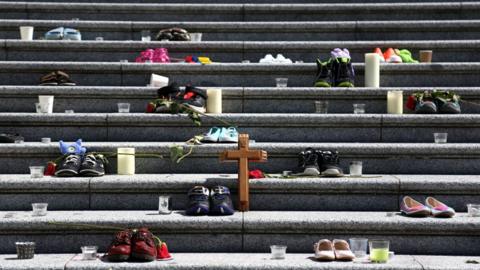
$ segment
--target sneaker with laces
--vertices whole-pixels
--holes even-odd
[[[92,177],[101,176],[105,175],[105,157],[102,155],[90,153],[85,156],[84,160],[81,165],[79,172],[80,175],[84,176],[88,176]]]
[[[434,98],[430,92],[426,91],[424,92],[419,92],[415,93],[410,96],[409,97],[407,102],[406,107],[413,111],[417,114],[434,114],[438,112],[437,104],[435,103]]]
[[[77,176],[81,167],[82,161],[82,157],[79,155],[72,154],[70,155],[64,157],[64,158],[58,166],[55,172],[55,176],[60,177],[70,177]]]
[[[227,187],[223,186],[216,186],[211,189],[210,194],[210,199],[211,203],[210,208],[210,214],[215,215],[233,215],[235,211],[233,205],[231,198],[230,190]]]
[[[314,87],[330,87],[333,85],[332,68],[332,62],[333,61],[329,60],[325,62],[321,62],[318,58],[316,61],[317,65],[317,73],[315,82]]]
[[[182,101],[182,104],[187,106],[196,111],[201,113],[205,113],[206,109],[207,92],[203,89],[197,88],[189,85],[185,87],[185,90]]]
[[[318,157],[318,162],[320,169],[321,174],[322,176],[333,177],[339,177],[343,176],[343,170],[338,166],[339,164],[339,160],[338,153],[337,151],[327,150],[316,150],[316,153]]]
[[[350,58],[343,57],[341,58],[337,58],[333,60],[333,66],[332,70],[333,70],[334,83],[335,87],[354,87],[354,70]]]
[[[0,136],[0,143],[15,143],[15,141],[23,141],[24,139],[25,138],[18,134],[13,134],[1,133]]]
[[[188,200],[189,200],[185,214],[191,216],[206,215],[208,214],[210,210],[209,195],[210,195],[209,191],[206,187],[200,186],[196,186],[189,190],[188,195]]]
[[[107,260],[114,262],[121,262],[126,261],[130,258],[131,252],[131,240],[134,233],[130,230],[124,230],[115,234],[115,236],[107,251]]]
[[[131,246],[131,258],[141,261],[154,261],[157,255],[157,251],[155,242],[153,234],[146,228],[141,228],[137,230],[134,230],[133,235],[131,241],[132,245]]]
[[[222,128],[222,129],[218,139],[218,142],[223,143],[238,143],[238,132],[236,128],[234,127],[230,127],[224,128],[226,127]]]
[[[461,112],[460,103],[459,105],[460,96],[459,96],[452,92],[448,91],[435,91],[431,94],[438,109],[438,112],[444,114],[460,114]]]
[[[298,154],[298,167],[294,170],[294,174],[297,175],[312,176],[316,176],[320,175],[320,170],[318,164],[318,158],[317,154],[314,149],[310,148],[308,148]]]

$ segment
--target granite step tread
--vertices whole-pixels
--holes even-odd
[[[225,41],[186,42],[168,42],[154,41],[150,42],[132,41],[93,41],[85,40],[81,42],[36,40],[32,41],[13,40],[9,39],[0,41],[0,60],[13,61],[111,61],[128,60],[133,62],[141,50],[148,48],[163,47],[168,49],[170,57],[181,58],[194,54],[205,54],[215,61],[220,62],[240,62],[245,59],[256,62],[267,53],[274,54],[281,53],[294,61],[301,60],[305,62],[311,62],[318,57],[328,55],[331,49],[337,47],[348,48],[352,57],[353,61],[363,61],[364,53],[372,51],[375,47],[386,48],[390,47],[399,48],[407,48],[412,51],[414,58],[418,59],[418,54],[416,50],[429,49],[434,50],[434,62],[475,62],[480,60],[475,52],[480,46],[480,40],[444,40],[432,41],[422,40],[352,41],[311,41],[305,42],[291,41],[283,42]]]
[[[250,180],[250,188],[251,210],[274,211],[398,211],[403,196],[408,195],[422,201],[428,196],[433,196],[459,211],[467,211],[466,203],[480,203],[480,184],[478,175],[398,175],[378,174],[359,177],[324,178],[304,177],[284,179],[272,174],[272,178]],[[31,210],[31,203],[40,202],[49,203],[49,210],[154,210],[158,208],[157,202],[159,194],[172,197],[172,209],[183,210],[187,204],[187,191],[195,185],[201,185],[212,188],[215,184],[230,187],[235,204],[237,193],[237,174],[137,174],[132,176],[110,175],[95,178],[87,177],[64,178],[48,177],[33,179],[28,175],[0,175],[0,198],[5,202],[0,205],[0,210],[7,211]]]
[[[155,30],[173,27],[182,27],[191,32],[203,32],[202,40],[206,41],[217,40],[260,40],[269,41],[334,40],[390,40],[394,39],[407,40],[424,40],[427,35],[431,39],[446,39],[450,40],[465,39],[480,39],[478,32],[480,25],[480,20],[405,20],[383,21],[348,21],[300,22],[244,22],[240,21],[228,22],[210,22],[164,21],[91,21],[53,20],[26,20],[4,19],[0,21],[0,38],[19,38],[18,27],[27,24],[35,27],[35,37],[40,38],[44,32],[61,25],[82,29],[82,38],[86,40],[93,40],[100,35],[107,40],[141,40],[140,31],[147,29]]]
[[[289,86],[304,87],[311,86],[315,79],[316,67],[315,63],[272,65],[262,64],[222,63],[206,65],[194,64],[149,64],[102,62],[54,62],[0,61],[0,78],[4,85],[32,85],[37,84],[41,76],[53,70],[63,70],[70,74],[71,78],[80,85],[118,85],[146,85],[149,81],[150,72],[167,76],[181,84],[190,83],[199,86],[235,86],[254,87],[275,85],[275,78],[285,76],[289,78]],[[442,87],[477,86],[480,82],[477,74],[480,70],[480,62],[463,62],[461,63],[404,64],[382,64],[381,85],[391,87]],[[356,71],[355,83],[358,87],[363,85],[363,79],[364,63],[354,63],[353,65]]]
[[[231,270],[284,269],[348,269],[352,270],[375,269],[406,270],[442,270],[446,269],[453,270],[474,270],[480,268],[473,264],[466,264],[467,260],[480,260],[479,256],[436,256],[414,255],[396,255],[386,265],[366,264],[351,262],[338,262],[320,263],[312,259],[313,253],[292,254],[287,250],[286,258],[282,260],[270,260],[270,253],[173,253],[174,261],[159,261],[148,263],[137,263],[133,262],[123,263],[110,263],[99,259],[94,261],[81,261],[81,254],[37,254],[33,260],[15,260],[15,255],[0,255],[0,262],[7,268],[13,270],[25,270],[29,269],[44,270],[86,270],[107,269],[111,267],[117,269],[176,269],[180,270],[199,269]]]

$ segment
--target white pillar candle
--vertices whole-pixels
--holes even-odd
[[[33,40],[34,27],[32,26],[20,26],[20,30],[21,40],[26,40],[28,41]]]
[[[213,113],[218,114],[222,113],[222,89],[210,88],[208,89],[207,90],[207,113]]]
[[[134,175],[135,173],[135,148],[118,148],[117,151],[117,174],[122,175]]]
[[[387,96],[387,113],[390,114],[403,114],[403,91],[388,91]]]
[[[365,70],[364,74],[365,80],[365,87],[370,87],[379,88],[380,86],[380,59],[378,54],[374,53],[369,53],[365,54]]]

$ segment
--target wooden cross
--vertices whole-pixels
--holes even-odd
[[[239,134],[238,139],[238,150],[227,150],[220,154],[220,158],[222,162],[234,161],[238,161],[238,183],[239,205],[239,211],[246,212],[244,211],[249,211],[249,175],[248,162],[263,162],[267,160],[267,152],[262,150],[249,150],[249,134]]]

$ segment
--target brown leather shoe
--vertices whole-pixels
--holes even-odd
[[[336,260],[347,261],[352,261],[355,257],[355,256],[350,249],[349,244],[344,240],[335,239],[333,242],[334,247],[334,251]]]
[[[327,239],[323,239],[314,245],[315,256],[317,260],[324,261],[334,261],[335,259],[334,247],[331,241]]]

